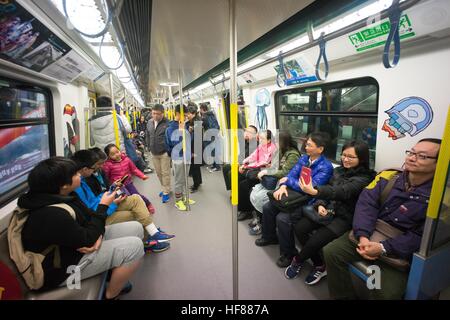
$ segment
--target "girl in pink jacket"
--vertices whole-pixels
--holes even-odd
[[[244,159],[243,163],[240,168],[240,172],[246,169],[252,169],[269,167],[271,164],[273,155],[274,155],[277,149],[276,144],[272,142],[272,134],[270,130],[266,130],[261,132],[259,136],[259,145],[253,153],[249,155],[246,159]]]
[[[128,179],[124,181],[124,186],[130,194],[136,194],[140,195],[146,204],[149,212],[153,214],[155,210],[151,202],[144,195],[140,194],[134,185],[131,178],[132,176],[136,176],[142,180],[146,180],[149,178],[137,168],[131,159],[127,157],[125,153],[121,153],[115,144],[110,144],[105,147],[104,151],[108,157],[107,161],[103,164],[103,169],[107,178],[112,182],[117,181],[125,175],[129,175]]]

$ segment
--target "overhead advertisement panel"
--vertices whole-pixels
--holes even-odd
[[[304,57],[300,56],[298,58],[284,62],[283,65],[284,70],[280,73],[284,76],[286,85],[293,85],[306,83],[316,81],[318,80],[315,74],[315,70],[312,64]],[[274,67],[278,74],[280,72],[280,66],[278,65]]]
[[[77,77],[83,72],[91,68],[90,64],[73,50],[64,42],[14,0],[4,0],[0,2],[0,59],[8,61],[54,78],[63,82],[70,82]]]

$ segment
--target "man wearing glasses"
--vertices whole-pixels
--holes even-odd
[[[352,285],[348,263],[364,260],[368,261],[373,265],[380,266],[381,284],[380,289],[369,290],[372,299],[401,299],[405,292],[408,279],[408,273],[399,270],[379,260],[382,255],[386,255],[411,261],[413,253],[419,249],[425,221],[428,202],[430,195],[438,157],[441,139],[427,138],[419,141],[411,150],[407,150],[403,172],[399,174],[395,171],[384,171],[377,175],[374,181],[363,190],[356,205],[353,221],[353,233],[359,244],[353,244],[349,239],[348,233],[328,244],[323,250],[328,276],[328,285],[331,297],[335,299],[353,299],[357,298]],[[370,238],[375,229],[376,219],[381,219],[404,233],[398,236],[378,242],[371,242]],[[380,197],[388,183],[395,175],[397,177],[384,203],[380,205]]]

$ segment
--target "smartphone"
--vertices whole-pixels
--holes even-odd
[[[121,184],[122,184],[128,179],[129,175],[127,174],[123,176],[118,182]]]
[[[310,184],[312,179],[311,176],[311,169],[308,167],[303,166],[301,172],[300,177],[302,177],[304,182],[306,185]]]

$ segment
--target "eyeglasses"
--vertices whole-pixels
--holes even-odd
[[[416,156],[417,159],[422,160],[433,159],[437,159],[437,157],[433,157],[425,155],[426,154],[418,153],[414,152],[410,150],[406,150],[405,153],[408,157],[415,156]]]
[[[342,154],[341,157],[341,159],[345,159],[346,158],[351,161],[358,158],[357,156],[353,156]]]

